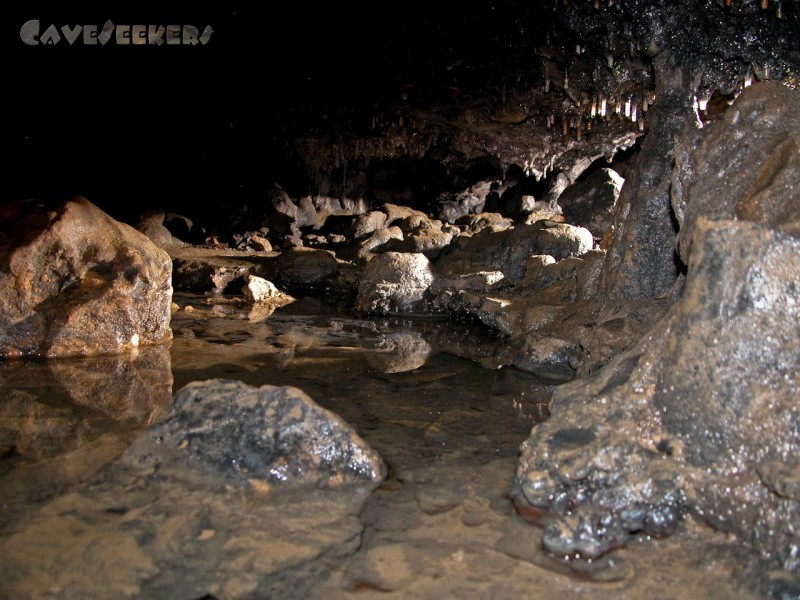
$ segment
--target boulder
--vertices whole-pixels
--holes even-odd
[[[434,279],[430,263],[424,254],[388,252],[374,256],[367,264],[358,286],[358,292],[356,300],[356,310],[366,314],[411,313],[421,309],[426,292]]]
[[[366,444],[352,428],[338,416],[321,407],[297,387],[265,385],[257,388],[238,381],[217,379],[190,383],[176,393],[168,417],[137,438],[122,458],[123,463],[145,471],[150,470],[205,480],[227,481],[261,489],[264,485],[336,487],[348,484],[376,485],[384,479],[387,471],[380,456]]]
[[[278,305],[289,303],[293,301],[293,298],[277,289],[273,283],[260,277],[252,275],[247,275],[245,283],[242,289],[242,293],[246,301],[252,303],[270,303]]]
[[[37,201],[21,201],[0,207],[0,350],[0,356],[10,357],[28,355],[53,356],[88,355],[118,353],[145,344],[161,343],[171,340],[172,262],[167,254],[134,228],[118,222],[84,198],[76,197],[49,211]]]
[[[614,169],[604,168],[593,172],[584,179],[579,180],[565,190],[559,198],[563,216],[567,223],[588,229],[594,237],[600,239],[613,227],[614,215],[614,210],[621,191],[624,180]]]

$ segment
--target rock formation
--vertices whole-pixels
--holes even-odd
[[[0,260],[0,356],[7,357],[30,355],[49,356],[85,355],[115,353],[145,344],[161,343],[172,339],[169,324],[172,293],[172,266],[168,255],[130,226],[116,221],[85,199],[75,198],[49,211],[35,201],[23,201],[2,206]]]

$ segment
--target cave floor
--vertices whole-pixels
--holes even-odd
[[[0,363],[0,381],[14,407],[0,427],[0,554],[0,597],[5,598],[430,598],[629,598],[633,599],[754,598],[735,579],[743,567],[735,541],[689,522],[677,535],[659,541],[643,537],[592,564],[550,557],[541,547],[541,529],[520,519],[507,495],[520,447],[535,423],[548,417],[553,384],[511,368],[487,369],[468,357],[491,352],[503,340],[474,326],[427,318],[361,319],[313,301],[299,301],[274,311],[258,311],[229,299],[176,294],[172,345],[158,350],[167,353],[166,371],[155,375],[173,391],[194,380],[225,377],[255,384],[298,386],[321,405],[341,415],[386,461],[390,474],[377,489],[241,491],[218,486],[153,479],[114,466],[114,461],[146,424],[163,418],[167,407],[150,404],[150,414],[115,416],[102,399],[70,409],[69,378],[91,369],[95,380],[102,376],[87,358],[60,372],[45,362],[21,361]]]

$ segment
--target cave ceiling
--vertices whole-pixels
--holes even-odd
[[[449,167],[489,156],[502,172],[512,167],[537,180],[562,171],[571,181],[592,161],[631,147],[650,130],[649,114],[658,103],[664,80],[678,74],[697,127],[712,119],[749,83],[779,78],[795,86],[800,68],[800,1],[755,0],[551,0],[536,2],[494,0],[471,5],[451,3],[331,3],[321,6],[292,5],[277,13],[236,5],[179,12],[117,9],[101,13],[23,11],[3,27],[11,59],[8,74],[13,89],[9,139],[16,156],[11,166],[13,192],[22,195],[70,192],[114,194],[129,199],[222,194],[234,187],[249,190],[276,180],[293,193],[352,194],[346,177],[385,160],[428,160]],[[174,48],[22,47],[17,24],[31,18],[57,24],[177,21],[215,29],[206,46]]]

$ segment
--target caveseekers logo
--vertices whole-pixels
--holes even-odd
[[[63,42],[69,45],[79,44],[104,46],[110,42],[117,45],[183,45],[187,46],[206,45],[214,31],[210,25],[206,26],[201,33],[198,27],[191,25],[116,25],[109,19],[100,27],[94,24],[86,25],[63,25],[59,27],[50,23],[43,31],[41,23],[37,18],[24,23],[20,30],[20,38],[26,45],[35,46],[41,45],[52,46]]]

